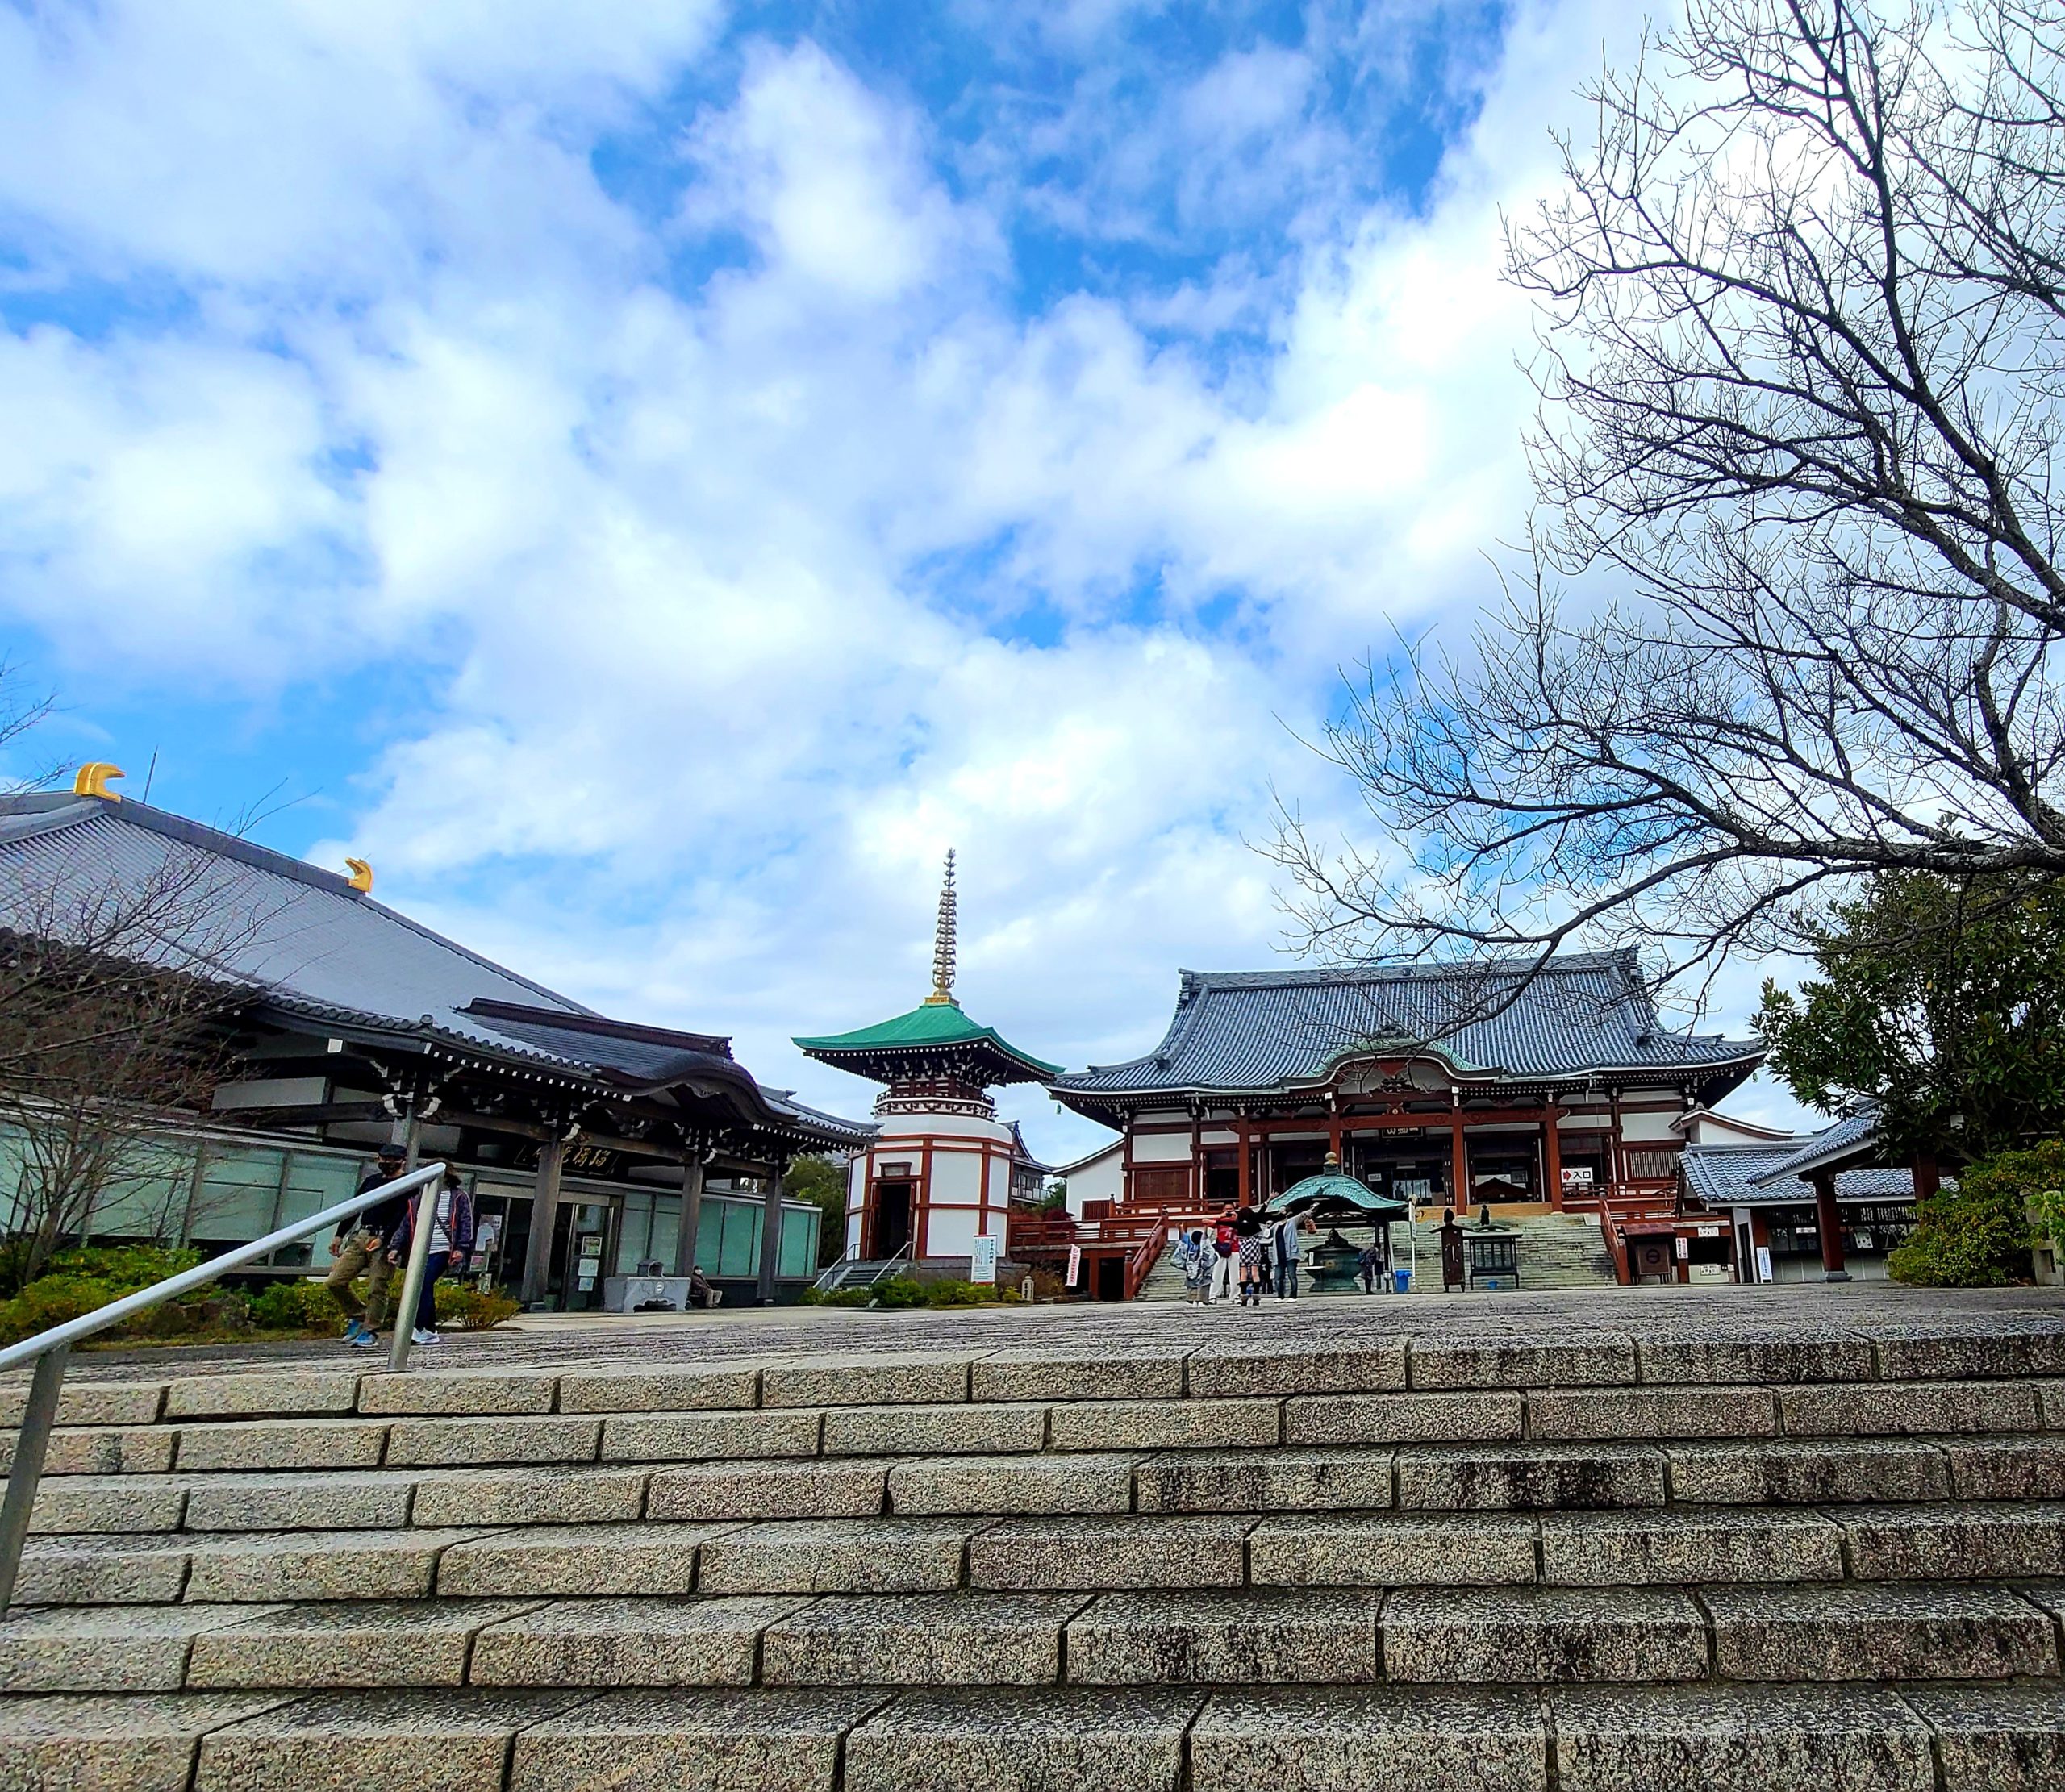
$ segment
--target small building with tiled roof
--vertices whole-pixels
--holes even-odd
[[[1724,1218],[1732,1229],[1732,1252],[1745,1282],[1884,1279],[1887,1253],[1910,1234],[1915,1223],[1916,1178],[1913,1169],[1866,1162],[1876,1136],[1875,1118],[1867,1111],[1844,1119],[1815,1134],[1753,1141],[1699,1140],[1687,1145],[1680,1163],[1686,1211]]]
[[[1059,1101],[1124,1134],[1125,1204],[1190,1209],[1271,1197],[1320,1169],[1330,1152],[1365,1186],[1421,1205],[1636,1210],[1674,1202],[1683,1115],[1710,1107],[1754,1073],[1763,1055],[1758,1043],[1672,1029],[1661,1021],[1632,952],[1610,951],[1548,959],[1237,973],[1182,973],[1175,1011],[1160,1044],[1141,1057],[1058,1077],[1048,1085]]]
[[[804,1287],[816,1265],[818,1210],[782,1198],[782,1169],[791,1156],[863,1148],[874,1128],[815,1110],[753,1077],[722,1036],[660,1027],[604,1016],[442,936],[372,897],[369,867],[345,876],[98,787],[0,798],[0,928],[27,928],[169,889],[179,891],[177,931],[152,943],[164,960],[225,984],[234,1065],[206,1115],[168,1117],[165,1161],[191,1181],[179,1238],[204,1246],[240,1244],[348,1194],[377,1146],[393,1140],[463,1166],[494,1242],[492,1271],[536,1304],[586,1308],[601,1303],[611,1279],[653,1262],[678,1276],[698,1265],[735,1298],[766,1299]]]

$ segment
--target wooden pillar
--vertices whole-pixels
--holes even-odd
[[[770,1306],[775,1303],[778,1270],[782,1210],[786,1159],[778,1156],[774,1160],[763,1207],[761,1247],[757,1290],[758,1304]]]
[[[1913,1190],[1917,1202],[1929,1198],[1939,1192],[1941,1185],[1940,1171],[1937,1158],[1933,1152],[1921,1152],[1915,1156],[1912,1169]]]
[[[1456,1211],[1459,1219],[1466,1216],[1470,1203],[1466,1151],[1462,1115],[1458,1112],[1452,1114],[1450,1123],[1451,1136],[1450,1197],[1446,1205]]]
[[[1193,1107],[1191,1113],[1191,1157],[1190,1185],[1191,1204],[1194,1209],[1203,1206],[1205,1189],[1205,1165],[1201,1140],[1201,1108]]]
[[[1343,1124],[1337,1111],[1331,1114],[1329,1124],[1329,1148],[1335,1161],[1345,1169],[1345,1160],[1343,1156]]]
[[[1850,1279],[1846,1269],[1833,1173],[1824,1171],[1809,1177],[1816,1195],[1817,1229],[1824,1268],[1825,1281],[1846,1281]]]
[[[1252,1189],[1251,1139],[1247,1122],[1243,1119],[1237,1122],[1237,1135],[1238,1144],[1238,1174],[1237,1198],[1239,1206],[1250,1205]]]
[[[540,1141],[521,1294],[526,1305],[535,1305],[546,1299],[556,1215],[559,1200],[565,1146],[564,1140],[555,1134]]]
[[[1560,1110],[1552,1102],[1546,1107],[1543,1124],[1543,1168],[1548,1200],[1553,1209],[1561,1210],[1563,1206],[1559,1129]]]
[[[695,1252],[707,1172],[707,1160],[704,1152],[691,1140],[686,1145],[678,1213],[677,1242],[672,1273],[678,1277],[690,1275],[695,1266]]]

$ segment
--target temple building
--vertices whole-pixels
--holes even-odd
[[[605,1016],[433,931],[372,897],[372,868],[353,861],[349,877],[112,793],[106,766],[88,768],[73,794],[0,796],[0,931],[93,931],[104,943],[126,914],[140,950],[220,981],[221,1073],[205,1112],[165,1112],[148,1147],[127,1154],[116,1196],[91,1213],[91,1241],[159,1240],[215,1252],[307,1217],[352,1193],[382,1144],[457,1167],[481,1221],[473,1267],[538,1308],[598,1310],[631,1283],[704,1271],[732,1304],[796,1299],[816,1271],[821,1213],[785,1192],[786,1168],[797,1156],[861,1149],[873,1128],[810,1107],[753,1077],[725,1038]],[[25,1223],[22,1154],[0,1127],[0,1229]],[[323,1269],[320,1240],[302,1240],[255,1266],[251,1276],[294,1277]]]
[[[877,1135],[850,1161],[845,1257],[857,1265],[907,1261],[957,1275],[966,1275],[981,1239],[992,1240],[999,1255],[1004,1248],[1015,1183],[1025,1191],[1046,1168],[1031,1160],[1013,1126],[999,1119],[989,1090],[1007,1084],[1043,1083],[1060,1076],[1060,1068],[1024,1053],[964,1013],[955,996],[957,915],[953,854],[949,851],[937,914],[932,990],[916,1008],[878,1024],[841,1035],[795,1039],[805,1054],[885,1086],[874,1104]]]
[[[1763,1053],[1758,1044],[1673,1031],[1662,1025],[1631,951],[1556,957],[1529,977],[1529,964],[1502,961],[1366,969],[1183,973],[1176,1011],[1162,1041],[1146,1056],[1052,1078],[1056,1098],[1123,1134],[1117,1210],[1201,1211],[1231,1202],[1264,1201],[1320,1173],[1331,1152],[1350,1177],[1380,1193],[1424,1206],[1573,1209],[1614,1215],[1675,1208],[1683,1115],[1708,1108],[1754,1073]]]

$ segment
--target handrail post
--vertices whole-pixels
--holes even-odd
[[[10,1606],[58,1406],[61,1385],[69,1355],[69,1348],[61,1344],[40,1356],[35,1364],[8,1475],[4,1501],[0,1502],[0,1612]]]
[[[417,1311],[426,1277],[429,1242],[436,1227],[438,1199],[443,1187],[442,1174],[419,1186],[415,1192],[416,1215],[398,1306],[394,1316],[389,1368],[391,1373],[406,1371]]]

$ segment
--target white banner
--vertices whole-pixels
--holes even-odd
[[[1071,1287],[1075,1286],[1078,1281],[1082,1261],[1082,1252],[1079,1246],[1071,1245],[1069,1254],[1066,1285]]]

